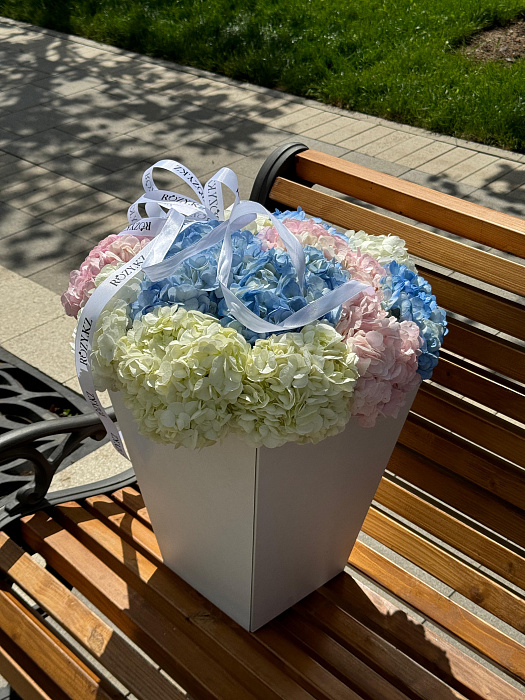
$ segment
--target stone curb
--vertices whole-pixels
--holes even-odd
[[[159,65],[168,69],[193,75],[227,85],[241,88],[251,92],[279,98],[294,103],[343,116],[395,129],[409,133],[415,136],[422,136],[477,152],[525,164],[525,154],[511,151],[455,137],[440,134],[417,127],[387,120],[383,118],[343,109],[306,98],[236,80],[207,71],[189,66],[185,66],[163,59],[154,58],[74,35],[68,34],[7,18],[0,16],[0,26],[10,26],[43,34],[81,45],[99,49],[107,52],[126,57],[132,60],[152,65]]]

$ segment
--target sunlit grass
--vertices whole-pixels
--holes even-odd
[[[507,22],[525,12],[525,0],[356,0],[347,3],[340,0],[169,0],[0,0],[0,14],[75,34],[142,53],[198,67],[358,111],[489,144],[525,151],[525,59],[478,64],[456,50],[479,30]]]

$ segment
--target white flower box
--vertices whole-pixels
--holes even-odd
[[[254,631],[323,584],[343,570],[415,396],[413,390],[397,419],[379,419],[374,428],[361,428],[354,417],[342,433],[316,444],[301,445],[291,442],[274,449],[253,447],[233,436],[227,437],[223,443],[197,451],[158,444],[139,434],[134,419],[123,403],[121,393],[112,393],[112,399],[122,433],[138,479],[165,564],[247,630]]]

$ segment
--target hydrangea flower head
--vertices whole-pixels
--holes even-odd
[[[287,252],[280,249],[264,248],[262,242],[248,231],[244,230],[232,234],[233,254],[230,289],[252,311],[260,317],[272,323],[282,322],[295,311],[339,286],[348,280],[349,276],[338,262],[327,260],[319,250],[311,246],[305,247],[306,265],[304,292],[300,288],[295,269]],[[138,318],[159,306],[178,304],[189,310],[196,310],[217,317],[224,327],[231,326],[240,332],[253,344],[256,339],[266,335],[253,333],[232,317],[222,296],[217,279],[217,267],[221,245],[217,245],[187,260],[169,277],[154,283],[144,278],[138,296],[131,308],[133,317]],[[199,227],[198,236],[212,229],[218,222],[194,225],[184,231],[188,241],[182,237],[178,244],[182,248],[194,242],[195,227]],[[325,315],[326,320],[334,325],[338,320],[340,308]],[[168,257],[178,251],[171,247]]]
[[[250,346],[234,329],[224,328],[213,318],[196,311],[188,311],[179,306],[157,308],[134,322],[132,327],[117,343],[115,362],[117,379],[122,389],[125,403],[138,422],[140,432],[154,441],[193,448],[211,445],[227,434],[227,424],[231,418],[231,406],[235,404],[243,389],[243,379]]]
[[[419,329],[422,340],[422,346],[417,370],[423,379],[430,379],[439,357],[439,352],[446,330],[446,312],[437,304],[436,297],[432,293],[430,285],[425,279],[404,265],[394,261],[385,267],[387,274],[382,281],[384,297],[383,306],[388,313],[399,321],[412,321],[416,323]]]
[[[357,231],[350,230],[346,232],[349,247],[355,251],[359,250],[362,254],[366,254],[378,261],[380,265],[384,266],[395,260],[400,264],[404,265],[409,269],[416,272],[416,268],[407,251],[405,242],[397,236],[393,235],[370,235],[361,230]]]
[[[75,270],[70,273],[70,281],[67,291],[62,295],[61,300],[67,315],[77,317],[80,310],[84,306],[95,287],[95,277],[108,265],[117,265],[128,262],[148,244],[151,238],[144,236],[137,236],[129,234],[115,235],[111,234],[95,246],[81,265],[79,270]]]
[[[273,335],[266,339],[256,341],[248,357],[244,389],[233,408],[234,416],[233,428],[255,445],[278,446],[292,440],[298,443],[317,442],[342,430],[350,417],[350,405],[358,374],[356,366],[357,358],[333,327],[323,323],[316,322],[295,333]]]

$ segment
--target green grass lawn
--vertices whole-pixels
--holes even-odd
[[[456,136],[525,152],[525,59],[478,64],[457,50],[480,29],[504,24],[518,16],[525,16],[525,0],[301,0],[88,0],[0,0],[0,14],[46,27],[72,33],[148,55],[165,58],[350,109]]]

